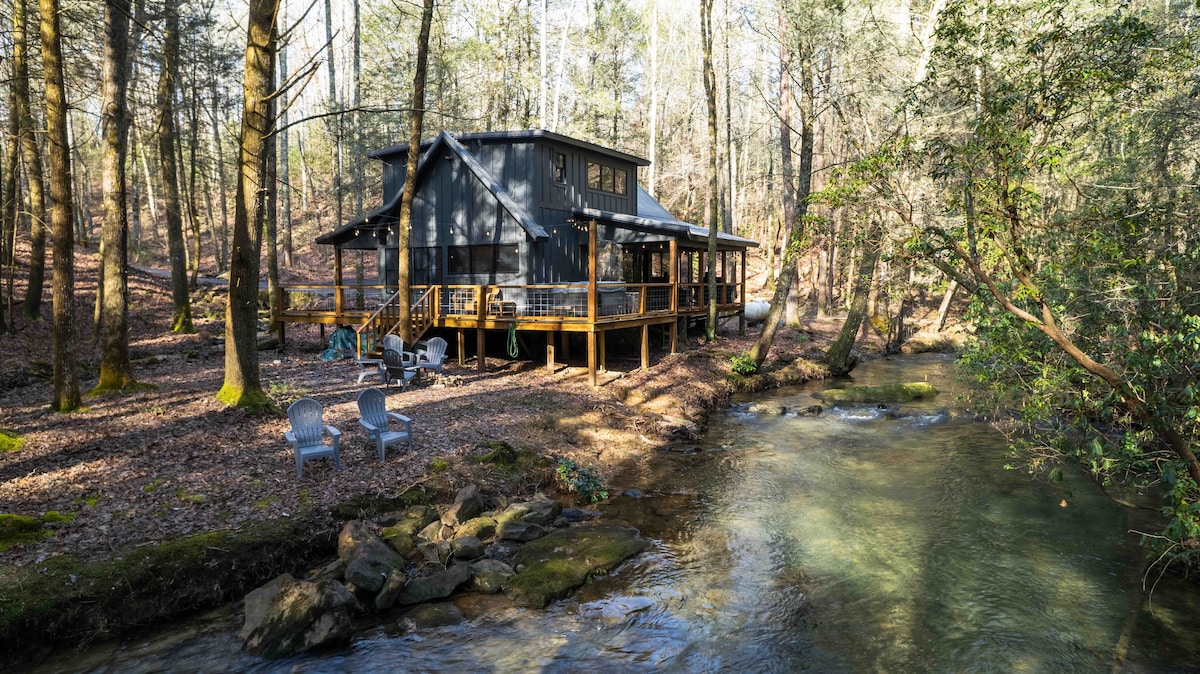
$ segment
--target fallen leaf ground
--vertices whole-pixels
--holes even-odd
[[[537,357],[522,353],[519,360],[488,358],[486,373],[476,373],[473,360],[448,363],[446,372],[461,378],[462,386],[439,388],[424,384],[402,393],[394,387],[387,393],[387,407],[414,418],[414,451],[391,451],[382,465],[357,423],[355,397],[367,384],[356,384],[358,369],[351,361],[320,361],[321,340],[317,327],[290,327],[285,348],[260,352],[262,386],[281,407],[307,395],[325,404],[325,421],[343,430],[343,472],[335,474],[329,461],[310,462],[297,480],[291,450],[282,437],[289,424],[282,416],[254,416],[222,405],[214,397],[223,380],[223,293],[219,287],[203,287],[192,294],[197,334],[172,335],[168,280],[138,273],[131,275],[130,342],[136,380],[151,387],[138,392],[85,399],[85,410],[67,414],[49,412],[51,347],[49,291],[40,322],[18,319],[16,332],[0,336],[0,428],[25,437],[21,450],[0,455],[0,512],[39,516],[53,510],[71,517],[43,541],[15,545],[0,553],[0,565],[24,565],[65,552],[94,559],[112,556],[128,548],[213,529],[234,528],[254,520],[272,519],[334,506],[358,495],[395,495],[430,476],[433,459],[446,459],[451,468],[437,477],[451,486],[488,479],[470,459],[484,443],[498,440],[551,457],[566,456],[611,478],[679,439],[679,420],[702,423],[706,410],[726,397],[729,356],[747,349],[756,335],[726,336],[709,346],[693,340],[676,356],[655,351],[649,371],[639,371],[636,353],[609,346],[609,367],[598,390],[588,387],[582,345],[574,350],[575,361],[549,374]],[[85,391],[95,385],[100,355],[90,333],[96,277],[94,256],[77,255],[78,357]],[[771,362],[791,362],[802,356],[818,359],[837,322],[812,322],[807,332],[781,331]],[[522,484],[504,488],[527,490],[552,487],[535,473]],[[19,278],[16,298],[24,296]]]

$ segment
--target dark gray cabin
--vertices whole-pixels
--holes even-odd
[[[650,165],[645,159],[544,130],[451,134],[444,132],[423,143],[412,216],[410,283],[414,285],[489,285],[520,286],[588,281],[589,266],[587,222],[597,222],[601,281],[637,283],[667,282],[667,252],[672,239],[681,249],[705,247],[708,230],[679,221],[638,185],[638,168]],[[408,144],[378,150],[368,155],[383,162],[383,205],[316,241],[342,250],[376,250],[379,285],[395,286],[397,278],[396,230],[408,152]],[[740,252],[757,243],[744,238],[720,234],[721,268],[733,283]],[[701,279],[690,277],[699,267],[691,261],[680,267],[681,281]]]

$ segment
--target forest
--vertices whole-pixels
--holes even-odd
[[[1169,494],[1167,528],[1152,536],[1165,556],[1189,557],[1200,539],[1200,386],[1200,246],[1196,245],[1200,182],[1200,52],[1197,5],[1183,0],[834,0],[658,2],[654,0],[428,1],[423,6],[398,0],[201,2],[13,0],[4,10],[2,208],[0,329],[11,336],[46,318],[53,324],[53,410],[65,414],[83,406],[83,394],[136,389],[128,332],[130,265],[171,269],[174,321],[163,330],[190,333],[197,277],[227,275],[233,288],[226,311],[225,403],[252,408],[262,402],[254,338],[259,280],[328,278],[330,262],[312,241],[378,204],[379,174],[367,152],[407,141],[409,134],[543,128],[649,159],[638,181],[680,219],[755,239],[774,308],[797,326],[809,317],[846,316],[851,338],[864,321],[894,348],[909,334],[916,306],[942,306],[934,330],[959,306],[973,334],[961,358],[981,386],[977,401],[1010,435],[1015,465],[1053,480],[1062,461],[1077,461],[1115,494],[1155,487]],[[98,255],[100,271],[93,316],[74,309],[76,258]],[[102,346],[98,378],[82,379],[74,345],[92,338]],[[760,366],[772,342],[770,328],[748,354]],[[852,340],[831,348],[831,367],[847,359]]]

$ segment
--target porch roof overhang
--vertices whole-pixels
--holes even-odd
[[[637,194],[638,216],[588,208],[573,208],[572,212],[577,218],[592,219],[635,231],[672,236],[679,240],[694,242],[707,242],[710,230],[692,224],[677,220],[639,185]],[[760,244],[754,240],[729,234],[718,232],[718,245],[725,248],[743,248],[756,247]]]

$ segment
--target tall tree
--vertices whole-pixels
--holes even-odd
[[[226,308],[225,329],[225,382],[216,397],[227,404],[254,410],[268,409],[273,405],[261,388],[257,350],[257,310],[259,291],[259,263],[263,225],[266,213],[268,137],[274,124],[269,111],[274,71],[274,39],[279,0],[250,0],[243,88],[243,108],[240,139],[239,172],[236,190],[229,291]]]
[[[53,255],[52,299],[53,305],[53,399],[50,407],[57,412],[71,412],[81,407],[80,383],[77,370],[74,295],[74,232],[72,220],[73,200],[69,143],[67,125],[68,105],[65,88],[61,40],[61,20],[57,0],[39,0],[47,131],[49,151],[51,208],[49,214]]]
[[[425,108],[425,95],[428,59],[429,37],[434,8],[434,0],[423,0],[420,31],[418,36],[417,53],[413,83],[412,119],[406,169],[406,177],[401,200],[398,227],[398,269],[400,321],[400,335],[407,341],[412,340],[410,266],[410,237],[412,205],[416,190],[416,178]]]
[[[290,172],[290,151],[288,113],[289,108],[287,86],[289,75],[287,58],[290,35],[279,43],[279,81],[283,88],[279,91],[280,105],[279,157],[278,161],[280,206],[280,220],[282,227],[282,262],[285,267],[291,267],[293,263],[292,212]],[[286,2],[281,2],[280,12],[283,24],[288,24]]]
[[[129,17],[131,6],[130,0],[108,0],[105,5],[105,28],[101,120],[103,148],[102,190],[103,194],[102,264],[101,341],[101,368],[95,392],[126,389],[134,380],[128,349],[128,287],[127,283],[128,231],[125,190],[128,129],[127,87],[130,64],[129,51]]]
[[[707,223],[708,230],[706,279],[708,304],[705,334],[706,341],[715,341],[718,315],[717,281],[716,276],[718,241],[720,226],[718,163],[719,147],[717,117],[716,83],[713,62],[712,0],[700,0],[701,35],[703,56],[703,80],[707,106],[708,142],[708,152]]]
[[[157,91],[159,152],[168,243],[168,251],[171,267],[173,312],[172,331],[179,333],[193,333],[195,329],[191,313],[177,165],[176,140],[175,98],[178,88],[177,78],[179,51],[179,28],[178,5],[169,1],[164,4],[164,43]]]
[[[3,180],[3,210],[0,214],[0,239],[0,277],[2,277],[3,295],[0,301],[4,306],[0,311],[0,333],[8,331],[16,331],[15,315],[13,314],[12,275],[15,270],[15,239],[18,226],[18,204],[20,197],[18,176],[20,156],[19,124],[15,112],[15,86],[10,82],[9,90],[10,112],[8,119],[8,134],[5,140],[5,169]],[[9,317],[7,323],[2,319],[5,314]]]
[[[13,60],[14,113],[19,119],[22,153],[27,179],[30,219],[30,264],[26,294],[21,312],[28,318],[38,319],[42,300],[45,272],[46,223],[45,182],[41,152],[35,131],[35,125],[30,96],[27,29],[28,25],[27,0],[13,0]]]
[[[800,80],[804,89],[805,112],[801,116],[801,134],[800,165],[797,172],[793,172],[791,132],[791,86],[793,78],[791,67],[791,33],[786,4],[781,4],[779,8],[778,28],[780,71],[780,93],[778,114],[780,133],[783,214],[785,237],[780,273],[777,279],[773,298],[762,331],[748,354],[759,367],[764,363],[774,339],[780,321],[784,316],[789,294],[795,281],[804,235],[803,227],[811,184],[813,153],[813,114],[815,107],[811,94],[811,79],[807,59],[802,47]]]

